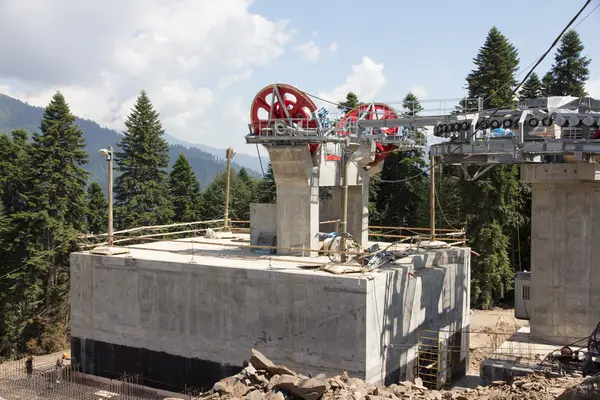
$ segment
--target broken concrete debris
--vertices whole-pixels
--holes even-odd
[[[586,385],[575,386],[584,381],[581,376],[572,376],[553,378],[538,374],[515,378],[512,382],[494,381],[491,386],[462,390],[431,390],[425,387],[421,379],[416,378],[414,383],[405,381],[385,387],[375,385],[360,379],[352,377],[345,371],[340,375],[328,378],[324,374],[308,377],[295,372],[284,366],[276,365],[259,351],[253,349],[249,363],[240,373],[217,382],[210,391],[201,396],[201,400],[233,400],[237,399],[260,400],[283,400],[290,399],[311,400],[326,399],[371,400],[415,400],[419,399],[430,400],[470,400],[474,399],[503,400],[531,399],[535,400],[576,398],[568,395],[576,390],[579,395],[582,390],[587,394],[597,388],[600,378],[589,378],[596,380]]]

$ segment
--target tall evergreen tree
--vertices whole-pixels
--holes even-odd
[[[269,160],[266,170],[265,174],[262,180],[257,183],[256,188],[256,201],[260,203],[276,203],[277,196],[275,180],[274,176],[271,162]]]
[[[389,226],[423,226],[428,224],[429,215],[428,210],[428,180],[426,175],[421,173],[426,164],[423,152],[419,151],[392,153],[385,159],[381,176],[382,180],[402,181],[394,184],[382,182],[376,194],[377,212],[379,223]],[[423,109],[418,99],[414,94],[409,92],[403,100],[404,117],[410,117],[417,116]],[[413,134],[420,140],[424,142],[426,138],[426,131],[422,128],[413,128]]]
[[[174,164],[169,177],[169,190],[171,198],[173,202],[174,217],[177,222],[192,222],[201,220],[202,206],[202,195],[199,182],[196,177],[189,162],[183,153],[180,154]]]
[[[472,246],[477,248],[481,256],[472,258],[472,301],[474,305],[487,308],[504,297],[506,291],[512,287],[513,273],[508,255],[509,243],[522,221],[519,214],[519,208],[515,201],[519,192],[519,173],[517,165],[497,166],[485,175],[474,182],[462,182],[464,209],[469,238]],[[494,26],[489,32],[487,39],[474,60],[476,68],[467,76],[467,85],[469,97],[484,97],[484,108],[509,107],[515,104],[515,99],[512,93],[516,85],[515,73],[518,67],[517,50]]]
[[[249,220],[250,216],[250,203],[255,202],[257,196],[256,189],[256,185],[253,178],[251,178],[245,168],[241,168],[239,172],[236,175],[234,181],[232,181],[232,192],[230,209],[231,211],[231,219],[245,221]]]
[[[519,96],[519,100],[532,99],[542,97],[542,83],[537,75],[534,71],[530,76],[526,82],[523,85],[520,90]]]
[[[550,72],[554,81],[550,89],[552,96],[567,96],[582,97],[586,96],[585,85],[590,73],[588,67],[591,61],[588,57],[582,55],[584,48],[578,34],[575,30],[571,30],[562,37],[560,45],[557,50],[554,63]]]
[[[115,152],[115,160],[121,173],[116,179],[115,194],[116,205],[115,210],[115,225],[120,228],[161,224],[166,224],[170,222],[174,214],[173,207],[169,194],[167,169],[169,161],[168,151],[169,145],[163,137],[164,131],[159,118],[159,114],[154,108],[146,92],[141,90],[135,106],[125,122],[126,130],[120,145],[122,152]]]
[[[107,231],[107,215],[108,203],[107,198],[98,182],[91,182],[88,187],[87,192],[87,231],[94,234],[102,233]]]
[[[542,79],[541,84],[541,93],[542,97],[548,97],[552,96],[552,88],[554,84],[554,79],[551,72],[547,72]]]
[[[21,341],[28,342],[31,338],[46,351],[56,351],[66,345],[66,333],[69,291],[69,253],[77,249],[77,236],[84,228],[86,207],[85,188],[87,173],[82,167],[87,161],[83,132],[74,124],[75,118],[61,93],[57,92],[45,110],[40,126],[40,134],[33,134],[33,140],[28,147],[29,153],[28,183],[25,195],[27,201],[26,210],[13,215],[13,223],[17,229],[15,238],[21,245],[13,251],[13,259],[21,267],[8,278],[14,282],[13,289],[20,303],[12,305],[19,315],[15,322]]]
[[[203,220],[207,220],[220,219],[224,218],[225,208],[226,172],[220,172],[210,184],[205,189],[203,193]],[[231,171],[230,186],[235,178],[234,171]],[[230,191],[230,199],[232,193]]]
[[[27,175],[30,164],[28,159],[30,142],[28,140],[28,134],[23,130],[15,130],[10,135],[0,135],[0,191],[6,214],[9,216],[19,212],[25,211],[27,201],[25,196],[28,180]]]
[[[346,97],[346,100],[338,104],[338,109],[343,113],[345,113],[351,110],[356,108],[360,104],[358,98],[356,94],[352,92],[349,92]]]
[[[484,44],[480,49],[478,54],[474,59],[475,68],[466,78],[469,98],[475,98],[479,97],[483,98],[483,109],[501,107],[506,108],[510,107],[515,103],[515,99],[512,93],[517,84],[515,76],[519,64],[518,51],[498,29],[494,26],[490,30]]]

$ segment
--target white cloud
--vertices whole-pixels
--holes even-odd
[[[338,46],[336,42],[335,41],[331,43],[328,49],[332,52],[336,52],[338,50]]]
[[[243,144],[244,130],[240,132],[230,126],[223,131],[223,123],[240,122],[235,118],[222,117],[222,113],[234,102],[243,101],[238,97],[217,96],[212,91],[227,88],[240,81],[251,78],[255,68],[268,65],[282,55],[293,34],[286,21],[273,21],[248,10],[253,0],[141,0],[93,2],[83,2],[76,0],[48,0],[42,3],[32,0],[1,0],[0,5],[0,54],[11,54],[0,65],[0,90],[35,105],[46,105],[55,90],[61,90],[76,114],[96,121],[102,125],[120,130],[140,89],[146,89],[160,114],[167,132],[184,140],[221,146],[227,141],[232,145]],[[24,20],[29,21],[27,30],[21,25]]]
[[[422,86],[414,84],[412,84],[410,90],[418,99],[422,100],[427,98],[428,94],[427,90]]]
[[[373,101],[387,83],[387,79],[384,74],[384,63],[377,64],[370,58],[365,55],[362,60],[361,64],[353,65],[351,74],[347,77],[345,82],[328,92],[320,92],[319,97],[334,102],[339,102],[344,100],[349,92],[354,92],[361,101]],[[334,105],[326,104],[322,104],[331,110],[336,108]]]
[[[585,88],[588,93],[590,97],[600,100],[600,78],[593,80],[587,82]]]
[[[314,62],[318,61],[320,54],[320,50],[314,41],[310,41],[297,46],[296,49],[298,51],[302,54],[304,58],[310,62]]]

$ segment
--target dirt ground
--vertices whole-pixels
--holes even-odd
[[[479,375],[479,371],[480,363],[484,360],[509,337],[520,328],[528,325],[528,321],[514,318],[514,309],[496,308],[491,310],[472,310],[470,317],[470,363],[469,374],[475,375]]]

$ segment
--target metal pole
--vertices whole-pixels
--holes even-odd
[[[344,145],[343,150],[343,167],[342,200],[342,215],[341,222],[340,226],[342,234],[340,246],[341,256],[341,262],[346,262],[346,244],[347,222],[348,200],[348,174],[349,156],[348,147]]]
[[[224,228],[227,229],[229,228],[229,208],[230,186],[230,176],[231,160],[233,157],[233,150],[231,147],[226,150],[227,165],[226,180],[225,206],[224,219]]]
[[[113,150],[112,146],[108,146],[109,153],[108,158],[109,169],[108,172],[108,226],[108,246],[113,246]]]
[[[435,156],[430,156],[430,220],[431,234],[430,232],[431,241],[435,241],[435,230],[436,226],[435,215],[435,206],[436,202],[435,189]]]

